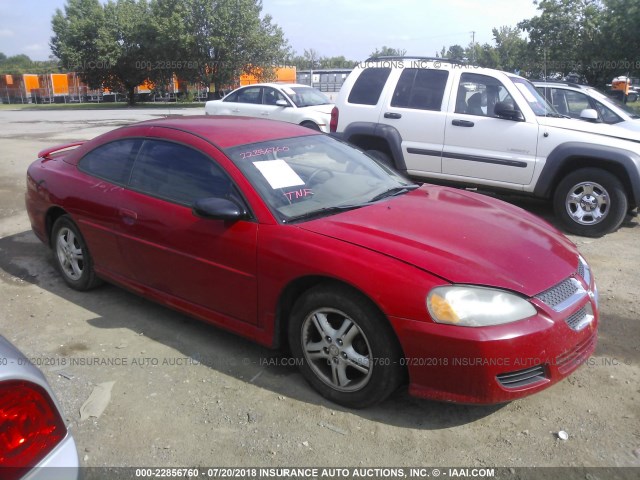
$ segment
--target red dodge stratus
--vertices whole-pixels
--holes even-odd
[[[247,118],[185,117],[149,121],[120,128],[87,142],[48,149],[28,168],[26,202],[33,231],[53,249],[55,261],[64,281],[73,288],[86,291],[105,280],[270,347],[287,347],[299,361],[304,378],[322,395],[339,404],[359,409],[382,401],[408,379],[410,394],[438,400],[487,404],[505,402],[540,391],[570,374],[594,352],[597,339],[597,293],[591,269],[570,241],[546,223],[520,209],[497,200],[461,190],[412,183],[365,154],[326,135],[291,124]]]

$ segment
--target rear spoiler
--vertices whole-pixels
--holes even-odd
[[[84,141],[75,142],[59,145],[42,150],[38,154],[38,158],[47,158],[53,153],[64,150],[70,148],[79,146],[84,144]]]

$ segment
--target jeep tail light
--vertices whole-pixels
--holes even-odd
[[[45,457],[63,440],[67,433],[66,427],[53,401],[43,388],[30,382],[19,380],[13,380],[0,383],[0,467],[3,471],[3,480],[16,480],[20,478]]]
[[[338,121],[339,115],[339,111],[337,107],[333,107],[332,112],[331,110],[330,128],[330,132],[334,133],[337,132]]]

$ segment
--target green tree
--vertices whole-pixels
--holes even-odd
[[[596,64],[602,67],[610,67],[605,73],[611,77],[606,81],[610,81],[614,76],[623,75],[640,75],[640,35],[638,31],[640,24],[640,5],[637,0],[605,0],[605,11],[603,17],[602,56]]]
[[[496,45],[495,49],[498,59],[498,64],[496,68],[506,71],[511,72],[519,71],[525,67],[527,63],[526,56],[527,42],[520,35],[520,30],[515,27],[503,26],[492,30],[494,41]]]
[[[105,77],[105,72],[108,62],[105,52],[109,52],[109,46],[106,38],[104,12],[103,7],[99,0],[68,0],[63,10],[57,9],[52,20],[52,27],[54,34],[50,41],[50,46],[53,54],[60,60],[63,67],[70,71],[78,72],[83,81],[93,88],[100,88]]]
[[[175,39],[175,50],[187,52],[187,58],[197,63],[199,75],[208,83],[213,83],[217,89],[234,85],[241,74],[251,74],[263,80],[273,79],[275,66],[283,64],[290,54],[288,44],[280,27],[274,24],[271,15],[261,17],[262,5],[261,0],[183,0],[172,0],[176,3],[184,3],[186,11],[182,19],[178,18],[178,22],[183,21],[186,37]]]
[[[105,34],[106,44],[110,46],[103,54],[107,59],[108,65],[108,74],[103,77],[103,85],[114,91],[125,90],[130,105],[135,104],[135,88],[150,78],[150,71],[155,65],[158,60],[153,59],[151,47],[155,37],[153,28],[149,24],[148,19],[151,15],[149,6],[146,0],[110,0],[104,7]]]
[[[538,2],[539,16],[518,23],[518,27],[527,32],[529,39],[527,53],[531,63],[531,74],[543,76],[559,75],[563,76],[573,72],[586,76],[590,80],[594,80],[597,72],[592,67],[593,59],[601,54],[601,48],[605,40],[602,36],[601,28],[604,11],[602,1],[598,0],[542,0]]]
[[[389,57],[401,57],[406,55],[406,49],[398,49],[384,46],[380,49],[377,49],[370,54],[370,58]]]
[[[450,59],[449,60],[462,62],[466,60],[467,56],[467,53],[464,48],[457,44],[449,47],[449,48],[443,57]]]

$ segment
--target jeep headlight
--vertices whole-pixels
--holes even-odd
[[[536,310],[530,302],[523,298],[507,291],[492,288],[471,286],[441,286],[433,289],[429,292],[426,302],[428,311],[435,322],[470,327],[480,327],[504,324],[528,318],[536,314]]]

